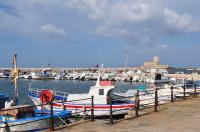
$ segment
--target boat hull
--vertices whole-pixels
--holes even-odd
[[[31,76],[32,79],[37,80],[46,80],[55,79],[49,76]]]
[[[84,104],[64,102],[66,103],[62,104],[64,103],[58,103],[54,102],[53,108],[58,111],[61,110],[65,109],[72,112],[72,116],[73,114],[75,115],[77,114],[84,115],[86,114],[91,115],[91,104]],[[114,104],[112,105],[113,115],[116,115],[127,114],[129,110],[133,109],[135,106],[136,105],[132,102],[133,103],[119,104]],[[97,116],[109,116],[110,114],[110,105],[105,104],[94,104],[94,115]],[[33,101],[35,105],[40,105],[41,103],[40,99],[36,97],[31,97],[30,95],[31,100]],[[36,108],[41,109],[41,107],[39,106]],[[48,107],[50,107],[49,105]]]
[[[44,118],[40,118],[35,117],[27,119],[20,120],[20,119],[16,121],[6,122],[1,122],[0,125],[0,132],[6,132],[13,131],[17,132],[26,131],[38,131],[45,130],[50,128],[50,118],[48,117]],[[64,120],[66,119],[62,117],[58,118],[57,116],[54,116],[54,124],[55,122],[54,126],[58,126],[63,122],[59,119],[62,118]]]

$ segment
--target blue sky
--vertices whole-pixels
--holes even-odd
[[[22,67],[46,67],[49,62],[54,67],[90,67],[94,66],[98,63],[104,63],[104,67],[115,67],[124,66],[126,55],[127,57],[127,66],[142,65],[143,61],[149,60],[152,56],[157,55],[161,57],[161,62],[173,66],[181,67],[192,66],[200,66],[199,54],[200,44],[200,18],[199,14],[200,10],[200,0],[178,0],[174,1],[164,0],[47,0],[0,0],[0,67],[10,67],[13,54],[17,52],[19,65]]]

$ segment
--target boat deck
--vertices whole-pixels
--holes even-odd
[[[199,132],[200,128],[199,121],[200,123],[200,97],[196,97],[191,99],[180,101],[159,106],[159,112],[153,112],[149,114],[138,117],[140,118],[135,119],[133,118],[128,120],[124,120],[114,124],[113,125],[109,124],[109,121],[101,120],[95,120],[94,122],[90,122],[58,130],[58,132],[66,132],[64,131],[73,132],[108,132],[106,131],[125,132],[134,131],[141,132],[145,131],[146,132],[154,132],[158,131],[167,132],[171,131],[174,132],[180,132],[178,131],[185,132],[191,131],[194,132]],[[151,112],[152,110],[154,108],[151,108]]]

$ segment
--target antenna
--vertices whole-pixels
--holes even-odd
[[[124,67],[126,68],[127,66],[128,58],[128,54],[126,54],[125,57]]]
[[[50,59],[47,65],[48,68],[52,67],[51,66],[51,61]]]
[[[78,67],[79,65],[79,56],[77,54],[76,63],[76,68],[80,68]]]

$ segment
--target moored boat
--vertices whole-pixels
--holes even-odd
[[[135,107],[135,103],[133,101],[115,100],[111,102],[109,98],[113,89],[117,88],[116,87],[111,81],[100,81],[100,74],[95,85],[95,86],[90,87],[90,89],[88,93],[82,94],[72,94],[61,92],[50,90],[55,96],[54,105],[54,109],[57,110],[61,110],[64,108],[67,110],[72,111],[72,113],[80,113],[82,115],[86,113],[82,111],[86,111],[91,109],[91,98],[93,95],[94,99],[94,115],[97,116],[106,116],[110,115],[110,103],[113,103],[112,104],[113,115],[126,114],[128,113],[128,110],[132,109]],[[41,104],[40,96],[38,95],[43,91],[40,89],[30,89],[29,92],[29,96],[34,103],[36,105],[40,105]],[[62,103],[60,102],[61,100],[66,102]],[[38,106],[38,109],[42,109],[40,108],[42,107]]]
[[[40,72],[36,73],[37,72],[31,72],[31,78],[37,80],[44,80],[55,79],[49,75],[45,74],[41,72],[40,74]]]
[[[31,75],[29,74],[24,74],[23,77],[25,79],[32,79]]]
[[[70,117],[71,113],[71,112],[65,110],[56,112],[56,111],[50,113],[48,109],[44,109],[37,111],[39,110],[34,109],[34,106],[24,105],[19,105],[18,100],[18,89],[17,80],[19,76],[19,70],[17,67],[16,59],[17,55],[14,55],[13,62],[12,81],[13,84],[15,84],[15,97],[12,99],[7,95],[3,93],[1,94],[0,95],[0,132],[4,132],[17,131],[21,132],[24,131],[37,131],[47,129],[50,127],[50,118],[53,117],[54,119],[55,124],[53,125],[57,126],[66,121]],[[53,97],[50,101],[52,101],[48,103],[52,103],[53,99]]]
[[[13,131],[17,132],[26,131],[38,131],[45,130],[50,128],[50,121],[51,115],[49,111],[41,112],[42,111],[33,110],[35,109],[31,106],[27,105],[16,105],[18,106],[13,106],[8,108],[2,109],[0,112],[0,120],[1,118],[0,127],[0,132],[8,132]],[[67,111],[61,111],[59,112],[54,112],[53,116],[54,120],[54,126],[58,126],[62,124],[64,122],[62,121],[67,121],[71,114],[71,112]]]

